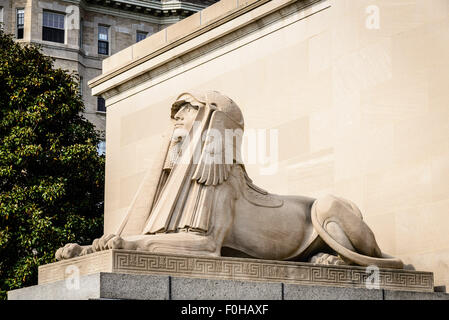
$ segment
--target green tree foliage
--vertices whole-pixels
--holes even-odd
[[[37,266],[55,261],[54,256],[56,250],[67,243],[74,242],[85,244],[102,235],[104,184],[104,157],[98,156],[96,148],[100,138],[93,125],[80,115],[84,107],[79,94],[77,76],[60,69],[53,69],[53,59],[43,55],[36,46],[16,44],[10,36],[0,32],[0,299],[5,299],[8,290],[37,284]]]

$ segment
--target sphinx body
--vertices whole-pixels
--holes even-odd
[[[244,164],[240,160],[240,143],[244,125],[242,113],[235,102],[217,92],[208,92],[204,94],[183,93],[172,106],[171,116],[174,121],[174,130],[164,151],[160,168],[156,169],[158,176],[157,182],[152,184],[142,203],[132,205],[117,233],[105,235],[88,246],[69,244],[57,251],[56,258],[60,260],[103,250],[114,249],[140,250],[158,253],[189,254],[215,256],[226,255],[278,260],[309,261],[328,264],[355,264],[364,266],[373,265],[386,268],[403,268],[403,263],[399,260],[382,253],[376,242],[374,234],[363,220],[360,210],[351,201],[330,195],[317,199],[299,196],[284,196],[272,194],[254,185],[246,172]]]

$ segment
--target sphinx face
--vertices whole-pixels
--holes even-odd
[[[180,107],[180,108],[173,118],[174,118],[174,125],[175,131],[179,131],[180,135],[183,130],[187,134],[188,134],[193,125],[194,122],[197,115],[198,109],[198,108],[188,103],[187,103]]]

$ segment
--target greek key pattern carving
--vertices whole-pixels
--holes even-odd
[[[138,252],[128,252],[113,250],[113,272],[149,274],[163,274],[175,276],[200,277],[224,279],[263,281],[279,281],[304,285],[321,285],[366,288],[367,279],[370,275],[364,267],[330,266],[290,262],[276,262],[260,260],[235,258],[217,258],[162,255]],[[421,272],[386,269],[381,269],[379,273],[380,288],[393,290],[416,291],[433,291],[433,274],[428,272]]]
[[[410,272],[402,270],[380,270],[379,275],[379,284],[381,288],[389,289],[402,290],[433,291],[433,274],[426,272]],[[364,287],[371,273],[366,273],[365,269],[359,267],[356,269],[340,268],[324,266],[311,266],[311,281],[317,284],[333,284],[337,283],[342,284],[352,284],[358,287]]]

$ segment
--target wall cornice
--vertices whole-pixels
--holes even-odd
[[[63,0],[65,2],[77,5],[84,10],[97,13],[117,16],[127,18],[136,19],[136,15],[141,21],[158,24],[172,24],[177,22],[184,18],[205,8],[207,6],[198,4],[179,1],[162,2],[156,1],[128,0]]]
[[[156,42],[162,38],[160,32],[146,39],[139,44],[130,47],[109,58],[118,61],[118,67],[112,68],[105,72],[103,62],[103,74],[87,83],[92,89],[92,95],[101,95],[108,99],[107,104],[110,105],[132,94],[161,82],[182,72],[184,68],[179,68],[188,62],[196,60],[198,64],[204,63],[201,58],[212,52],[216,55],[224,54],[224,50],[233,50],[233,46],[228,44],[242,45],[241,39],[247,37],[245,41],[252,42],[251,35],[260,30],[265,28],[267,34],[274,31],[266,27],[281,19],[290,17],[286,24],[295,22],[330,7],[329,0],[276,0],[272,1],[256,0],[249,5],[232,10],[205,24],[191,30],[186,29],[182,35],[171,39],[166,39],[170,28],[175,28],[180,26],[173,25],[163,30],[166,38],[162,44]],[[133,59],[133,50],[135,54],[138,49],[147,53],[142,57]],[[201,14],[214,7],[212,6],[196,14]],[[192,16],[177,24],[186,23]],[[251,14],[244,15],[250,10]]]

